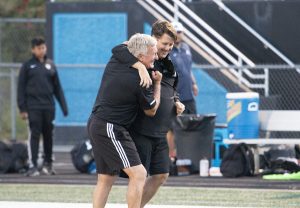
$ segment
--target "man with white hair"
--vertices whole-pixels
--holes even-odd
[[[147,116],[154,116],[160,103],[160,84],[162,76],[158,71],[152,71],[152,78],[154,83],[150,88],[141,87],[138,71],[133,69],[128,65],[120,63],[113,55],[107,65],[103,75],[100,88],[90,117],[88,123],[88,131],[91,141],[98,175],[98,179],[93,198],[93,208],[104,208],[111,188],[121,169],[129,176],[129,181],[127,195],[128,208],[139,208],[147,173],[145,169],[141,163],[140,158],[134,143],[128,131],[129,128],[136,117],[138,109],[142,109]],[[134,34],[128,42],[128,48],[131,54],[135,57],[148,68],[153,68],[154,62],[157,58],[157,49],[156,47],[157,41],[149,35],[141,34]]]
[[[161,102],[159,107],[155,116],[151,117],[146,116],[142,111],[139,111],[136,119],[129,130],[139,153],[140,158],[148,173],[148,176],[145,185],[142,199],[141,208],[145,206],[151,200],[158,190],[161,185],[167,180],[169,172],[169,150],[166,135],[171,126],[171,122],[184,111],[184,106],[178,99],[176,91],[176,88],[178,77],[173,65],[169,57],[169,53],[172,49],[177,37],[175,29],[170,22],[163,20],[157,20],[152,26],[151,34],[157,41],[157,48],[158,60],[155,61],[154,68],[162,73],[163,75],[161,83]],[[136,64],[138,60],[130,54],[129,50],[125,46],[121,46],[114,49],[113,53],[117,59],[128,65]]]

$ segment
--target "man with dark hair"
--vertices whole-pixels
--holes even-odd
[[[168,55],[172,48],[176,39],[176,32],[172,25],[167,21],[161,21],[159,20],[154,23],[152,27],[152,36],[157,40],[158,58],[154,64],[154,69],[160,71],[163,75],[161,83],[161,103],[154,117],[146,117],[143,112],[139,111],[138,115],[130,130],[131,135],[139,153],[141,160],[149,175],[147,178],[142,198],[141,207],[145,206],[155,194],[160,186],[166,181],[169,171],[169,155],[168,144],[166,139],[166,135],[171,126],[171,122],[176,116],[184,111],[184,106],[178,99],[176,91],[176,87],[178,76]],[[114,56],[123,63],[132,65],[139,60],[134,59],[125,46],[122,45],[113,50]]]
[[[146,178],[146,171],[142,164],[134,143],[128,130],[135,118],[139,109],[147,117],[154,116],[160,104],[160,91],[161,73],[157,71],[151,71],[154,84],[147,89],[139,86],[140,79],[138,72],[127,64],[120,63],[113,55],[106,67],[102,79],[101,84],[92,113],[88,122],[88,130],[92,145],[98,176],[98,181],[94,193],[93,208],[104,208],[109,193],[113,184],[122,169],[129,177],[129,181],[127,195],[128,208],[138,208],[140,207],[143,190]],[[156,40],[151,36],[143,34],[136,34],[129,39],[128,46],[129,53],[148,68],[153,68],[153,64],[157,56]]]
[[[56,68],[52,60],[48,59],[46,55],[47,49],[44,38],[38,37],[31,40],[31,51],[33,55],[32,58],[23,64],[20,70],[18,84],[18,92],[17,99],[21,117],[25,120],[28,119],[30,132],[29,133],[28,145],[29,163],[29,169],[26,175],[29,176],[37,176],[41,174],[37,166],[39,143],[40,135],[43,134],[44,160],[43,166],[41,170],[43,174],[51,175],[55,174],[52,164],[53,160],[52,158],[53,138],[52,131],[53,133],[53,122],[55,115],[55,107],[54,96],[56,97],[66,117],[68,113],[67,106]]]
[[[172,22],[172,24],[175,29],[177,33],[177,39],[171,52],[170,57],[177,73],[178,73],[179,79],[177,90],[179,94],[179,98],[181,102],[185,105],[185,110],[183,114],[197,114],[196,107],[196,103],[194,97],[198,95],[198,89],[197,85],[196,80],[192,72],[192,54],[190,48],[183,40],[184,30],[183,25],[179,22]],[[172,159],[176,159],[176,152],[174,134],[172,130],[170,130],[167,135],[169,146],[169,155]]]

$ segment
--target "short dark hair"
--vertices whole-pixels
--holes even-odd
[[[152,29],[151,34],[152,35],[157,38],[159,38],[165,34],[169,35],[175,42],[177,38],[177,34],[175,29],[171,23],[167,21],[163,20],[158,20],[152,25]]]
[[[33,48],[37,46],[39,46],[46,43],[45,42],[45,41],[43,37],[36,37],[32,39],[31,42],[31,47]]]

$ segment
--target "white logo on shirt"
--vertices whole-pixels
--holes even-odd
[[[51,69],[51,65],[47,63],[48,64],[45,64],[46,69],[50,70]]]
[[[31,70],[32,69],[36,67],[36,64],[32,64],[34,65],[30,65]]]
[[[190,50],[187,50],[186,53],[189,57],[191,54]]]

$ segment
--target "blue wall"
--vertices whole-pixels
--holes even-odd
[[[148,23],[144,23],[143,27],[145,35],[146,34],[152,35],[151,34],[152,26]]]
[[[99,14],[93,13],[69,13],[67,14],[55,14],[53,17],[53,48],[54,60],[56,64],[106,64],[111,56],[111,49],[116,45],[121,43],[127,39],[127,13],[103,13]],[[99,87],[103,72],[103,68],[98,69],[84,68],[58,68],[61,83],[63,87],[69,108],[69,116],[65,118],[57,106],[56,116],[55,125],[85,125],[91,110]]]
[[[198,114],[205,114],[216,113],[217,115],[216,122],[219,123],[225,123],[227,122],[226,115],[227,110],[226,109],[226,94],[227,92],[225,88],[219,84],[213,79],[204,71],[198,68],[193,68],[193,72],[199,89],[199,93],[197,97],[195,98],[197,107],[197,110]]]
[[[99,14],[89,13],[69,13],[67,14],[55,14],[53,18],[53,48],[54,60],[56,64],[106,64],[111,56],[111,49],[116,45],[128,39],[127,34],[127,14],[123,13],[103,13]],[[58,68],[61,83],[63,87],[69,108],[69,116],[65,118],[62,114],[60,109],[57,105],[56,118],[55,122],[57,126],[84,126],[90,114],[100,83],[103,74],[104,68]],[[198,113],[202,114],[213,113],[217,113],[217,122],[222,123],[226,122],[226,90],[216,82],[207,74],[203,70],[194,68],[193,71],[199,87],[199,94],[196,98]],[[144,33],[151,34],[151,25],[148,23],[144,23]]]

